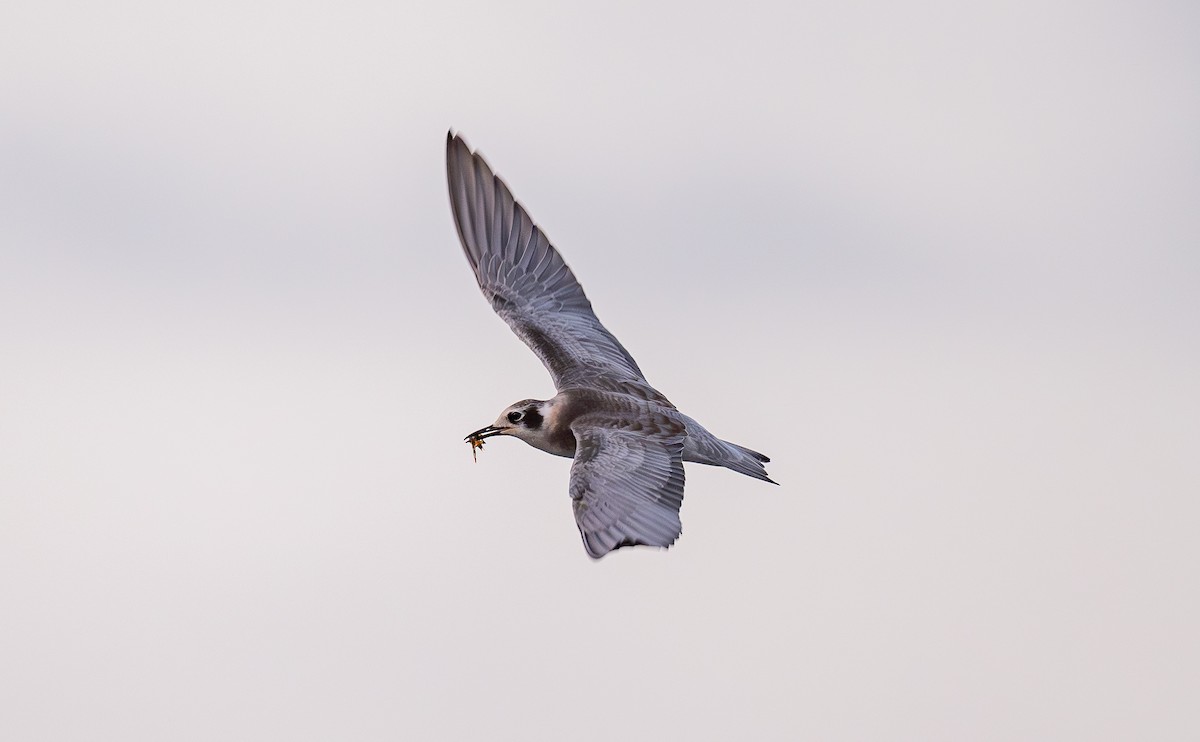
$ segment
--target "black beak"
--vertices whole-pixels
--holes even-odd
[[[504,429],[493,427],[495,426],[488,426],[470,434],[464,438],[465,441],[480,440],[500,434],[504,432]]]

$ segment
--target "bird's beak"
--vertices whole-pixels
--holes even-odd
[[[488,426],[470,434],[464,438],[465,441],[480,440],[497,435],[502,434],[505,429]]]

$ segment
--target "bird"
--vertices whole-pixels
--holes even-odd
[[[545,365],[558,392],[549,400],[525,399],[505,407],[495,422],[466,436],[474,454],[488,437],[511,436],[552,455],[573,459],[568,489],[575,518],[587,556],[597,560],[617,549],[638,545],[669,548],[683,532],[680,516],[685,480],[683,461],[718,466],[773,484],[763,465],[771,459],[756,451],[718,438],[677,408],[648,382],[633,357],[598,319],[578,280],[557,250],[485,159],[452,129],[447,133],[446,160],[450,206],[461,245],[482,293],[499,315]]]

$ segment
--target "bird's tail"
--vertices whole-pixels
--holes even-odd
[[[687,425],[688,438],[685,442],[683,454],[684,461],[724,467],[745,475],[777,485],[767,474],[764,464],[770,461],[769,457],[751,449],[717,438],[693,420],[685,416]]]
[[[770,462],[770,458],[763,454],[748,448],[726,441],[720,441],[733,455],[720,462],[721,465],[734,471],[774,484],[779,484],[768,477],[764,464]]]

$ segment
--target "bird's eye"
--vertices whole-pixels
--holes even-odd
[[[523,418],[524,414],[520,411],[512,411],[507,416],[508,421],[512,423],[517,423]]]

